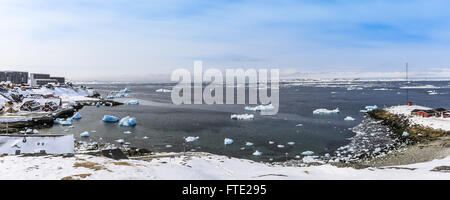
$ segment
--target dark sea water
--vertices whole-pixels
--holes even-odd
[[[289,159],[299,155],[304,151],[313,151],[318,155],[332,152],[338,148],[349,143],[348,138],[356,134],[348,129],[359,124],[365,114],[358,112],[368,105],[376,105],[380,107],[405,104],[406,100],[406,89],[400,89],[404,82],[352,82],[344,83],[280,84],[280,105],[279,114],[272,116],[265,116],[255,113],[255,119],[250,121],[238,121],[229,119],[231,114],[253,113],[244,110],[244,105],[173,105],[169,93],[159,93],[154,91],[161,88],[171,89],[172,85],[168,84],[102,84],[88,85],[104,95],[113,90],[119,90],[126,87],[132,90],[128,97],[141,101],[139,106],[132,105],[111,107],[103,106],[99,107],[89,106],[84,107],[80,112],[84,118],[74,122],[74,128],[64,132],[67,127],[56,125],[49,129],[45,129],[40,132],[72,134],[79,140],[108,142],[114,143],[118,139],[123,139],[133,146],[147,148],[156,152],[201,151],[241,158],[281,161],[286,159],[286,152]],[[440,89],[409,89],[409,100],[416,104],[425,106],[450,108],[450,89],[448,81],[431,81],[429,82],[411,82],[408,86],[417,86],[432,85]],[[103,123],[102,119],[103,115],[113,115],[119,117],[131,116],[137,118],[137,127],[122,127],[117,124]],[[313,115],[313,110],[320,108],[335,109],[337,106],[340,110],[340,114],[322,115]],[[199,135],[200,139],[192,143],[186,143],[183,137]],[[81,132],[95,130],[88,139],[78,137]],[[230,138],[234,140],[234,144],[225,146],[223,138]],[[256,150],[263,152],[262,157],[256,157],[251,154]],[[356,121],[344,121],[345,116],[352,116]],[[428,90],[435,90],[439,95],[428,95]],[[253,142],[253,146],[245,146],[245,142]],[[277,144],[282,144],[286,148],[278,148]],[[129,130],[132,134],[123,134]],[[288,146],[287,142],[296,142]],[[388,90],[373,90],[382,88]],[[142,139],[145,135],[149,139]],[[355,88],[350,91],[346,88]],[[295,126],[302,123],[304,126]],[[275,144],[268,143],[273,140]]]

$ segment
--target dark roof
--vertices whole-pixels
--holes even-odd
[[[443,112],[443,111],[447,111],[447,109],[443,108],[438,108],[434,109],[434,111]]]
[[[430,114],[432,114],[436,112],[435,110],[425,110],[419,109],[415,109],[410,112],[424,112]]]

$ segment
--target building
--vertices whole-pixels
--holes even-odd
[[[50,74],[32,73],[30,75],[30,83],[32,86],[36,86],[45,85],[51,83],[57,83],[64,84],[65,82],[65,78],[63,77],[51,77]]]
[[[10,82],[14,84],[27,84],[28,82],[28,72],[14,71],[0,71],[0,82]]]
[[[431,116],[438,117],[442,117],[446,118],[450,117],[450,110],[449,110],[442,108],[438,108],[434,109],[426,110],[419,109],[415,109],[411,111],[411,115],[414,115],[428,118],[429,117],[433,117]]]

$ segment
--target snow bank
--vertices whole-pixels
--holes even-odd
[[[120,165],[115,162],[119,162],[109,158],[87,155],[77,155],[65,158],[58,156],[47,157],[19,156],[8,156],[0,157],[0,171],[9,173],[0,173],[0,179],[54,179],[58,180],[69,176],[76,179],[131,179],[160,180],[165,179],[172,180],[176,179],[191,180],[231,180],[280,179],[287,180],[330,179],[334,180],[387,179],[439,179],[450,180],[450,173],[432,171],[435,167],[449,165],[450,157],[443,159],[408,165],[374,168],[357,169],[346,167],[338,167],[330,165],[326,165],[303,167],[272,165],[241,159],[202,153],[191,154],[187,153],[185,157],[180,154],[168,154],[157,159],[141,160],[120,160],[121,164],[125,162],[130,165]],[[85,162],[83,160],[96,163],[103,169],[99,170],[74,166],[75,163]],[[75,176],[78,174],[91,174],[85,177]]]
[[[333,109],[335,110],[330,110],[322,108],[318,109],[317,109],[313,111],[313,114],[335,114],[340,112],[339,109],[340,108]]]
[[[4,136],[0,136],[0,154],[5,154],[12,155],[16,154],[16,150],[20,151],[20,154],[29,153],[39,153],[44,150],[47,154],[57,154],[74,153],[74,139],[73,135],[55,136],[33,135],[34,136],[27,135],[26,137],[18,136]],[[30,129],[30,133],[34,131]]]

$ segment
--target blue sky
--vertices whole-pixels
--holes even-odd
[[[203,60],[205,67],[280,68],[283,75],[298,74],[308,75],[373,77],[378,76],[402,77],[404,63],[409,61],[412,74],[421,77],[450,77],[450,21],[449,2],[436,0],[399,0],[395,1],[381,0],[321,0],[275,1],[257,0],[253,1],[235,0],[226,1],[194,0],[189,1],[181,0],[148,1],[100,0],[61,1],[53,0],[0,0],[0,66],[5,69],[50,72],[76,80],[144,80],[154,79],[181,67],[191,68],[193,60]]]

